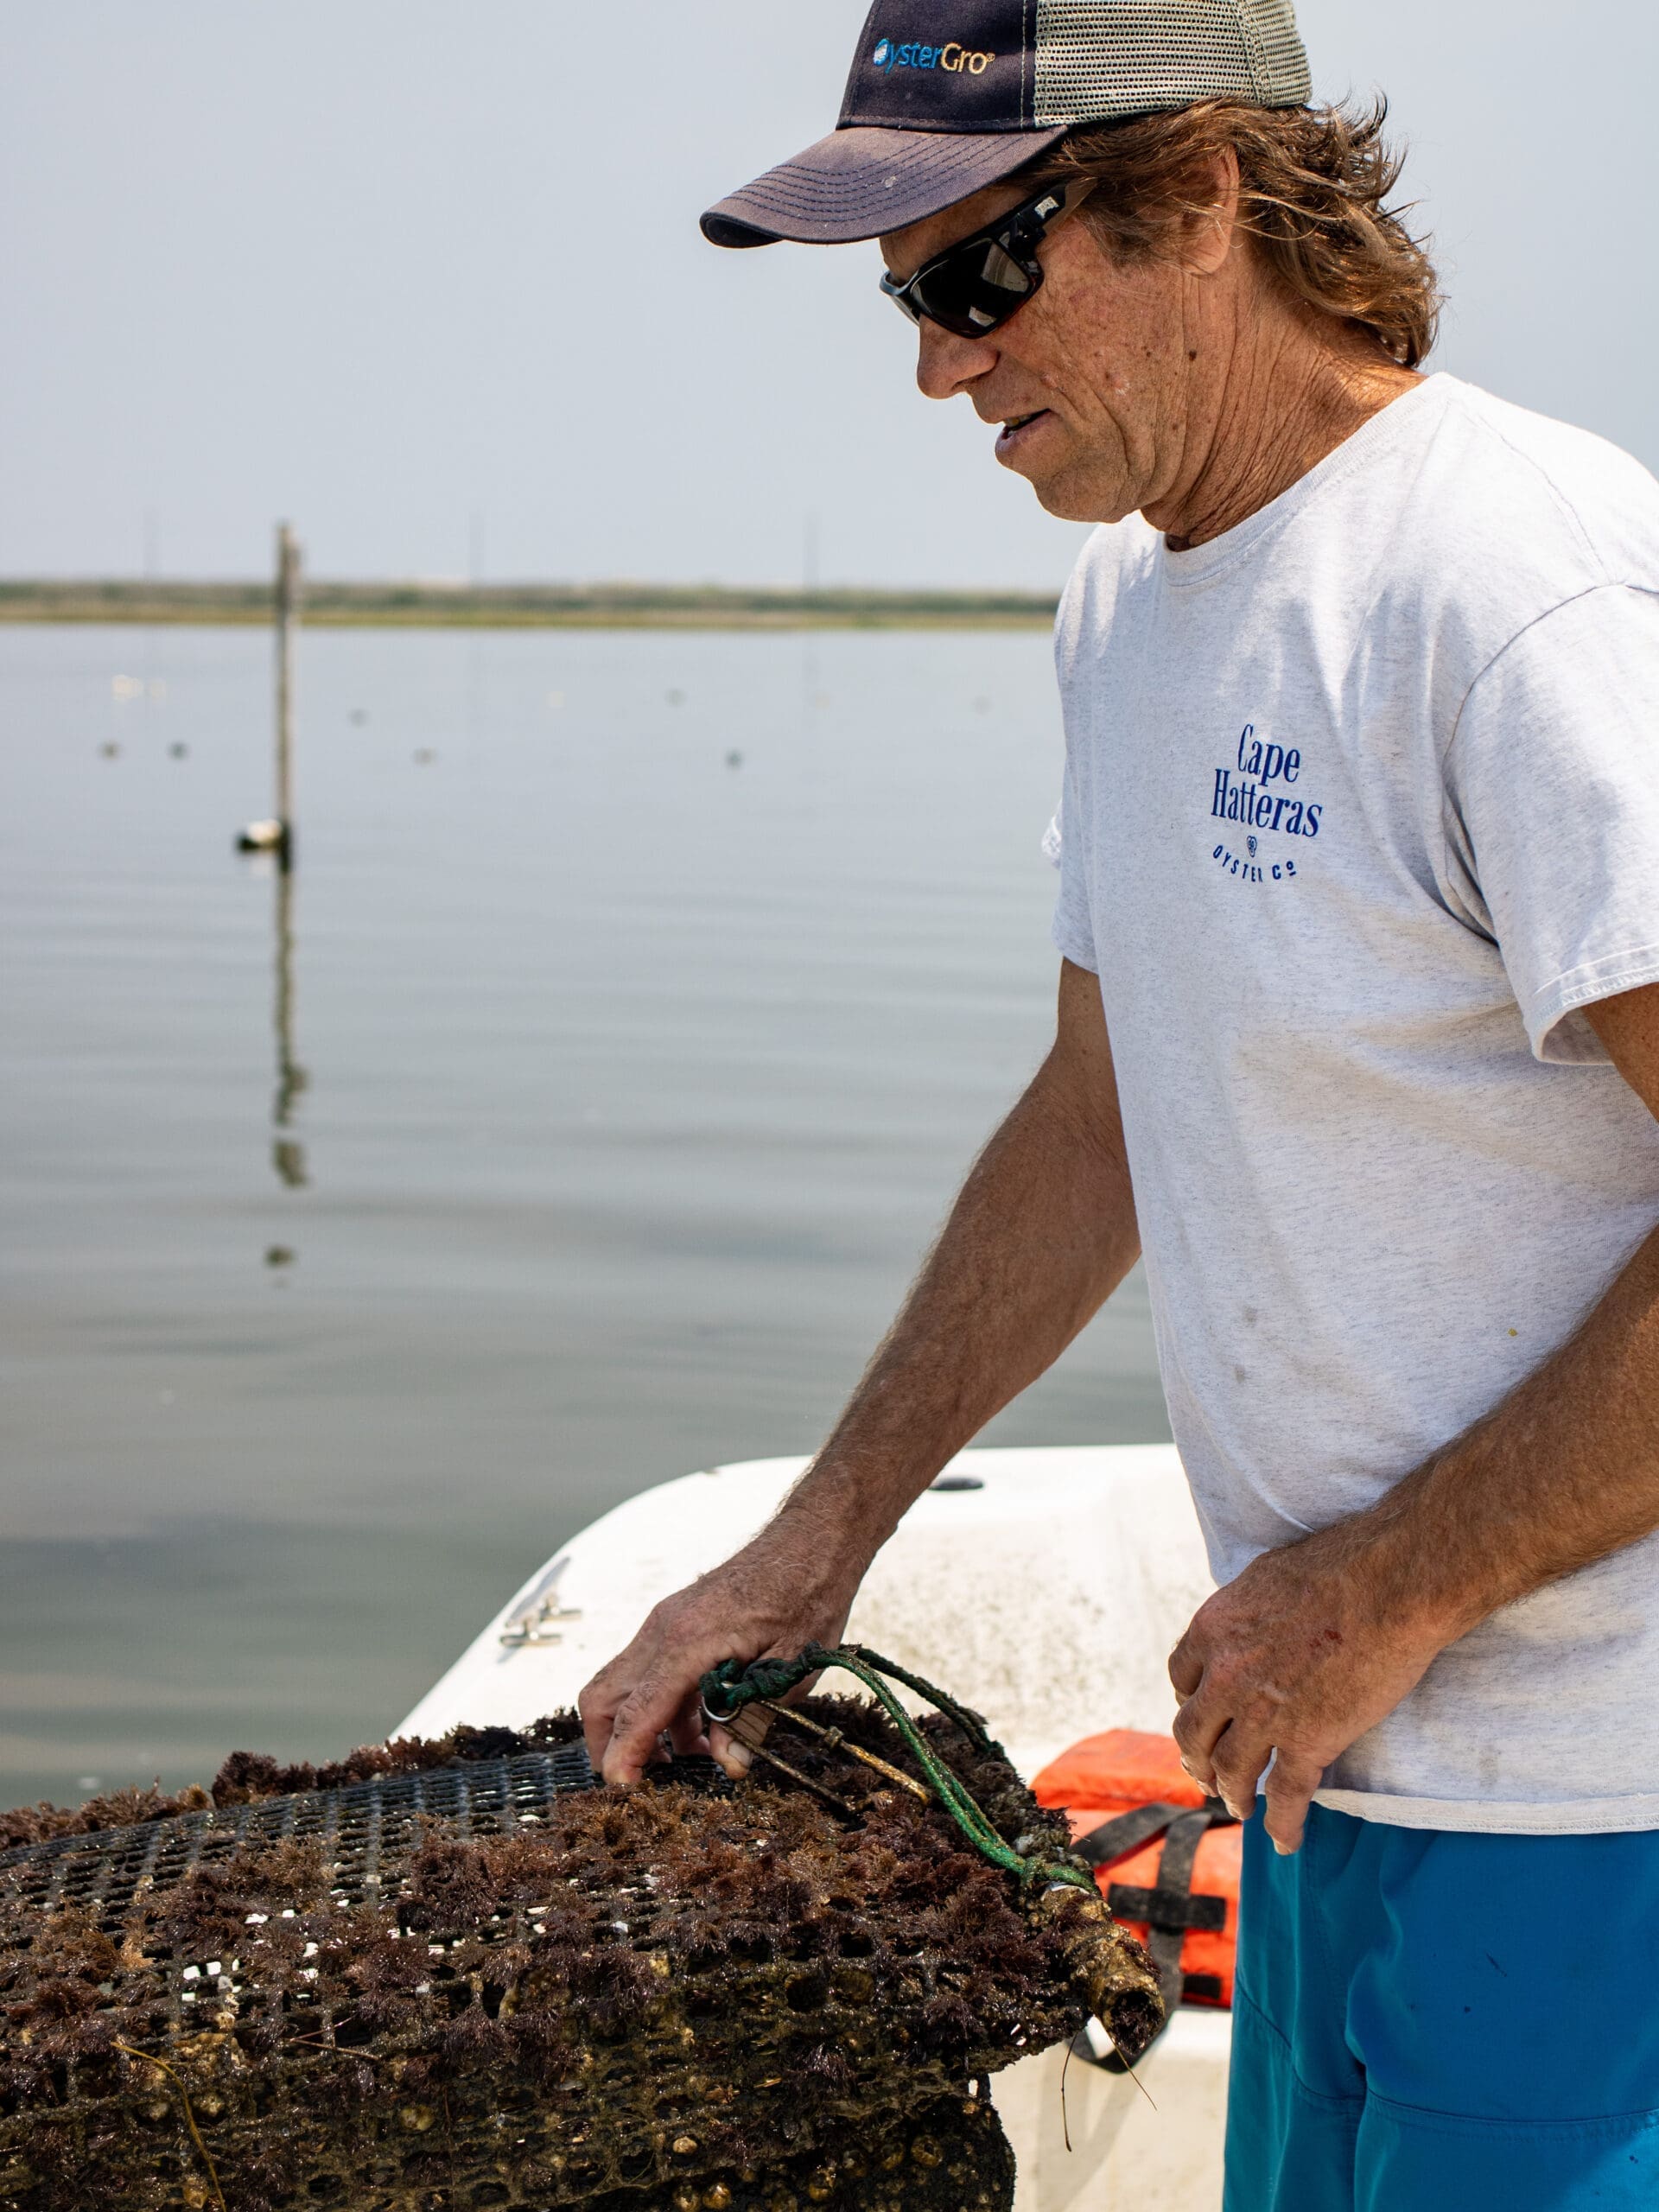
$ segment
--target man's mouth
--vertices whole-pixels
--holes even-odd
[[[1052,410],[1046,409],[1038,410],[1006,418],[999,431],[995,449],[999,458],[1006,456],[1019,445],[1035,426],[1048,419]]]

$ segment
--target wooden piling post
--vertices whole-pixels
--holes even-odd
[[[284,521],[277,531],[276,581],[276,768],[275,816],[279,827],[278,850],[281,865],[287,869],[294,857],[293,734],[295,643],[299,621],[302,589],[302,552],[291,526]]]

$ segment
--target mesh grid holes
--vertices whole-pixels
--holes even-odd
[[[1236,98],[1292,106],[1307,99],[1312,86],[1290,0],[1039,0],[1033,121],[1039,124],[1076,123],[1169,107],[1211,98]],[[1252,60],[1252,43],[1268,81],[1259,85]]]
[[[0,1856],[0,1878],[20,1901],[49,1910],[67,1904],[96,1912],[107,1933],[120,1932],[142,1885],[160,1890],[172,1887],[197,1866],[226,1860],[244,1847],[317,1838],[328,1848],[337,1889],[355,1902],[378,1884],[381,1853],[401,1858],[413,1847],[423,1816],[441,1815],[457,1834],[496,1833],[536,1819],[562,1796],[594,1786],[585,1748],[578,1744],[552,1751],[372,1780],[334,1791],[315,1792],[223,1809],[175,1815],[164,1821],[22,1847]]]
[[[1268,74],[1269,97],[1287,105],[1302,105],[1311,98],[1312,86],[1307,58],[1296,24],[1291,0],[1247,0],[1247,14],[1253,19],[1255,34],[1264,52]]]
[[[106,1962],[72,1924],[55,1944],[32,1897],[73,1884],[114,1936],[122,1916],[139,1942],[103,1988],[123,2038],[175,2064],[232,2206],[267,2212],[320,2200],[380,2212],[511,2203],[535,2212],[659,2212],[690,2196],[741,2212],[770,2212],[791,2198],[849,2212],[1009,2212],[1013,2179],[989,2114],[965,2113],[963,2082],[1075,2030],[1078,2015],[1064,1958],[1037,1944],[1000,1882],[963,1853],[953,1829],[878,1791],[861,1825],[847,1827],[801,1792],[731,1794],[707,1761],[683,1764],[667,1779],[706,1785],[613,1805],[575,1796],[561,1815],[556,1769],[581,1788],[588,1770],[537,1751],[23,1848],[0,1870],[0,1989],[15,2027],[35,1987]],[[181,2177],[206,2187],[171,2085],[130,2057],[112,2064],[76,2018],[44,2073],[16,2036],[0,2115],[0,2212],[157,2212]],[[238,1847],[307,1838],[321,1840],[333,1905],[315,1897],[315,1868],[296,1874],[297,1927],[272,1928],[282,1894],[237,1889],[171,1912],[166,1893]],[[1044,1824],[1010,1770],[998,1760],[974,1781],[1015,1834]],[[962,2136],[969,2118],[986,2121],[985,2158]],[[885,2136],[902,2172],[869,2157]],[[540,1881],[540,1838],[553,1846],[550,1883]],[[484,1849],[447,1854],[466,1827]],[[868,1715],[855,1728],[899,1751]],[[968,1919],[940,1918],[975,1891]]]
[[[64,1839],[8,1853],[0,1866],[0,1882],[10,1894],[12,1931],[25,1924],[30,1908],[48,1913],[67,1906],[88,1913],[111,1937],[121,1938],[147,1897],[175,1888],[198,1867],[226,1861],[244,1847],[317,1837],[329,1856],[332,1894],[342,1904],[381,1898],[382,1863],[402,1872],[426,1817],[437,1816],[451,1835],[499,1834],[522,1823],[535,1827],[559,1797],[593,1788],[595,1780],[582,1745],[414,1774],[212,1812],[182,1815],[137,1827]],[[166,1962],[156,1993],[176,2031],[237,2020],[250,1999],[244,1974],[226,1947],[220,1976],[207,1971],[214,1961],[179,1957]],[[333,2036],[334,2010],[302,1980],[277,1993],[253,1992],[256,2008],[307,2018],[314,2031]],[[476,1929],[474,1941],[487,1945],[537,1936],[536,1916],[518,1911]],[[676,1779],[722,1793],[725,1781],[709,1760],[676,1761]],[[642,1931],[654,1916],[652,1901],[642,1893],[629,1904],[636,1929]],[[67,2101],[78,2094],[77,2069],[72,2063],[64,2083]],[[439,1959],[433,1959],[434,1980],[452,1978]]]

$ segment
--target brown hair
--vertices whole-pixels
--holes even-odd
[[[1433,345],[1440,302],[1436,272],[1424,245],[1386,203],[1398,180],[1404,158],[1382,137],[1388,103],[1379,98],[1373,106],[1264,109],[1230,99],[1078,127],[1032,168],[1033,176],[1057,181],[1083,173],[1097,180],[1083,218],[1119,255],[1136,258],[1166,251],[1179,222],[1213,207],[1212,163],[1230,150],[1237,160],[1241,185],[1238,219],[1268,267],[1294,297],[1314,310],[1369,330],[1396,361],[1414,368]]]

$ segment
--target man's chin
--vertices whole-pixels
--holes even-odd
[[[1132,502],[1119,503],[1113,495],[1122,493],[1122,485],[1107,486],[1091,479],[1092,471],[1077,465],[1077,455],[1050,454],[1046,467],[1039,456],[1043,441],[1033,439],[1032,451],[996,449],[997,465],[1028,481],[1040,505],[1055,518],[1077,523],[1094,524],[1119,521],[1132,510]]]
[[[1040,475],[1023,470],[1011,472],[1025,476],[1043,510],[1058,520],[1092,524],[1122,520],[1132,509],[1103,496],[1102,487],[1082,485],[1071,471],[1058,469]]]
[[[1076,523],[1096,523],[1103,518],[1088,505],[1068,495],[1060,487],[1046,484],[1033,484],[1033,487],[1039,504],[1047,513],[1058,519]]]

